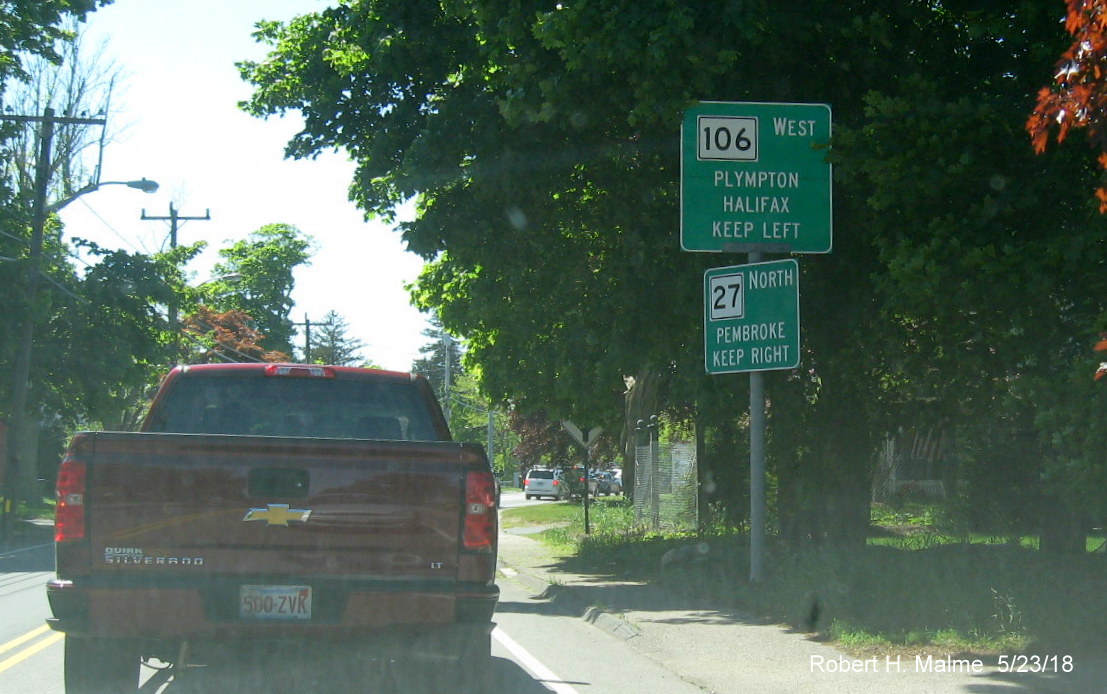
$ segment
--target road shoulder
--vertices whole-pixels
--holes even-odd
[[[810,635],[676,593],[656,585],[622,580],[613,575],[572,573],[564,568],[565,562],[537,539],[506,531],[500,535],[500,564],[503,575],[550,601],[560,613],[580,617],[622,640],[670,671],[708,691],[721,693],[755,691],[766,693],[803,691],[812,694],[899,692],[906,694],[959,694],[981,691],[1062,694],[1100,691],[1107,678],[1107,661],[1083,658],[1064,673],[1062,660],[1058,660],[1057,672],[1001,672],[991,663],[978,663],[957,654],[916,658],[912,656],[855,657],[813,640]]]

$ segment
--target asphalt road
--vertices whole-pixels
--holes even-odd
[[[500,506],[501,510],[526,506],[539,505],[545,503],[554,503],[553,499],[526,499],[525,494],[521,491],[505,491],[501,493]]]
[[[623,605],[610,584],[599,585],[604,605],[620,616],[611,619],[642,627],[637,636],[625,641],[598,627],[534,596],[543,580],[505,567],[499,582],[502,591],[493,634],[491,669],[484,691],[490,694],[694,694],[704,692],[823,692],[833,694],[884,692],[935,692],[1080,694],[1106,690],[1107,662],[1080,656],[1078,672],[1070,676],[997,675],[991,672],[972,676],[941,674],[928,677],[897,669],[850,675],[841,669],[848,663],[835,650],[774,626],[751,623],[699,606],[681,607],[670,600],[636,601],[634,585]],[[189,670],[184,678],[174,679],[167,673],[144,668],[143,694],[253,693],[360,692],[417,694],[461,691],[453,672],[439,664],[417,659],[379,660],[359,644],[327,642],[252,653],[226,651],[221,659]],[[43,626],[48,613],[44,585],[53,572],[52,544],[40,544],[0,552],[0,694],[62,694],[63,638]],[[596,588],[595,577],[558,574],[549,580],[565,595]],[[815,675],[813,661],[816,656],[837,669],[833,673]],[[532,543],[529,539],[505,534],[501,543]],[[516,499],[508,492],[504,504],[549,502]],[[535,563],[518,564],[528,570],[546,565],[540,556]],[[526,558],[517,546],[515,559]]]
[[[690,694],[702,692],[609,635],[577,618],[559,615],[544,601],[532,598],[532,590],[509,578],[500,579],[502,594],[492,644],[493,659],[486,691],[522,694],[605,692],[611,694]],[[390,692],[412,694],[457,691],[456,681],[448,669],[421,661],[380,662],[370,658],[354,643],[316,645],[260,654],[230,653],[224,661],[193,669],[178,681],[161,672],[143,668],[145,680],[141,692],[173,694],[258,692]],[[0,694],[62,694],[63,637],[45,627],[44,621],[49,612],[44,585],[53,574],[53,545],[40,544],[0,553]],[[535,504],[544,502],[522,500],[522,494],[507,493],[504,504]]]
[[[52,543],[41,543],[0,553],[0,665],[0,692],[6,694],[20,692],[62,692],[60,673],[62,665],[62,637],[47,628],[44,620],[49,611],[45,593],[45,583],[53,576],[54,562]],[[56,687],[42,686],[50,679],[56,680]]]

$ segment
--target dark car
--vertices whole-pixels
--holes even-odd
[[[595,484],[593,495],[608,495],[612,494],[612,478],[609,472],[593,472],[591,476]]]
[[[566,468],[564,471],[564,477],[569,486],[570,498],[579,498],[584,494],[586,475],[582,468]],[[592,495],[596,494],[596,479],[588,479],[588,490]]]

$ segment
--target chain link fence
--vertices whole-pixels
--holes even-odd
[[[943,457],[944,443],[942,436],[931,431],[917,432],[913,431],[899,438],[888,436],[878,454],[872,485],[872,501],[882,503],[890,503],[909,499],[920,500],[938,500],[947,498],[945,485],[938,472]]]
[[[637,446],[635,452],[635,468],[634,501],[635,521],[641,527],[656,531],[680,531],[697,529],[699,520],[696,446],[694,442],[661,443],[655,440],[647,444]]]

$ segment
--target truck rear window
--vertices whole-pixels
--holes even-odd
[[[160,408],[147,423],[146,432],[197,433],[333,438],[431,441],[439,439],[422,393],[413,383],[393,380],[294,379],[221,376],[217,378],[207,377],[179,378],[164,395]]]

